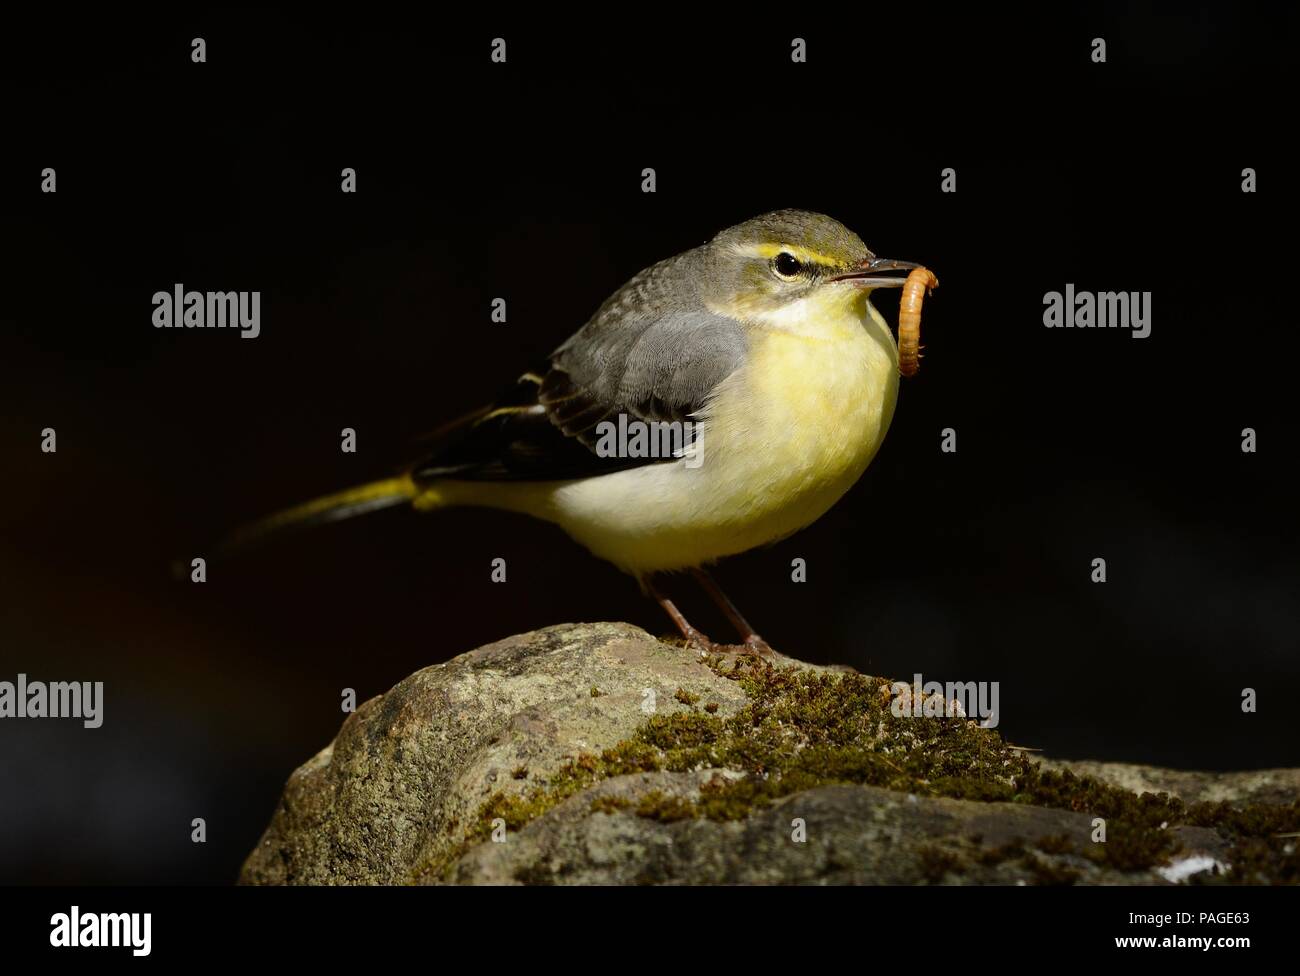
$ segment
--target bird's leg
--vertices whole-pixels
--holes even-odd
[[[655,599],[671,619],[688,643],[710,650],[715,645],[709,638],[690,624],[672,601],[665,596],[653,583],[652,574],[648,574],[639,580],[644,591]]]
[[[726,616],[739,633],[745,646],[759,655],[767,655],[772,653],[772,649],[748,622],[709,573],[702,568],[693,568],[692,573],[705,591]]]

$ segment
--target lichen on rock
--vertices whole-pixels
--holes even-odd
[[[1275,836],[1298,829],[1297,780],[1290,770],[1250,775],[1255,792],[1212,786],[1213,774],[1143,772],[1166,791],[1141,793],[1127,787],[1135,768],[1107,764],[1080,775],[1066,764],[1036,762],[992,731],[962,717],[911,718],[891,711],[888,682],[852,672],[739,654],[705,656],[622,623],[556,626],[499,642],[419,672],[348,717],[334,744],[294,773],[268,829],[243,868],[244,883],[1107,883],[1166,883],[1168,863],[1229,865],[1229,872],[1192,874],[1191,880],[1296,881],[1295,841]],[[1105,820],[1105,843],[1095,842],[1097,817]]]

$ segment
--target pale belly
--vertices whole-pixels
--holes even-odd
[[[858,480],[878,449],[888,429],[898,394],[897,350],[888,326],[869,304],[865,320],[848,321],[830,338],[810,338],[768,331],[753,341],[748,364],[729,379],[704,415],[702,458],[694,468],[681,461],[644,467],[580,481],[541,486],[526,504],[508,505],[555,522],[595,554],[634,574],[689,568],[780,540],[817,520]]]

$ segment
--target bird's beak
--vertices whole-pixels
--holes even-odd
[[[922,266],[917,263],[899,260],[872,257],[863,261],[857,269],[849,272],[831,277],[827,280],[833,282],[848,282],[863,288],[892,287],[902,287],[906,281],[906,276],[890,276],[887,272],[914,269]]]

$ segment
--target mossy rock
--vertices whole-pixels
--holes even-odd
[[[1300,779],[1293,770],[1219,776],[1100,764],[1082,774],[1068,764],[1035,762],[991,731],[961,717],[916,718],[893,715],[886,681],[856,673],[734,653],[706,657],[622,623],[557,626],[498,642],[415,674],[347,718],[335,742],[294,773],[269,827],[243,868],[243,883],[1164,883],[1189,876],[1193,881],[1293,881],[1300,877],[1294,838],[1278,837],[1300,829]],[[1098,817],[1105,821],[1105,842],[1096,842]],[[1157,783],[1159,792],[1131,788]]]

